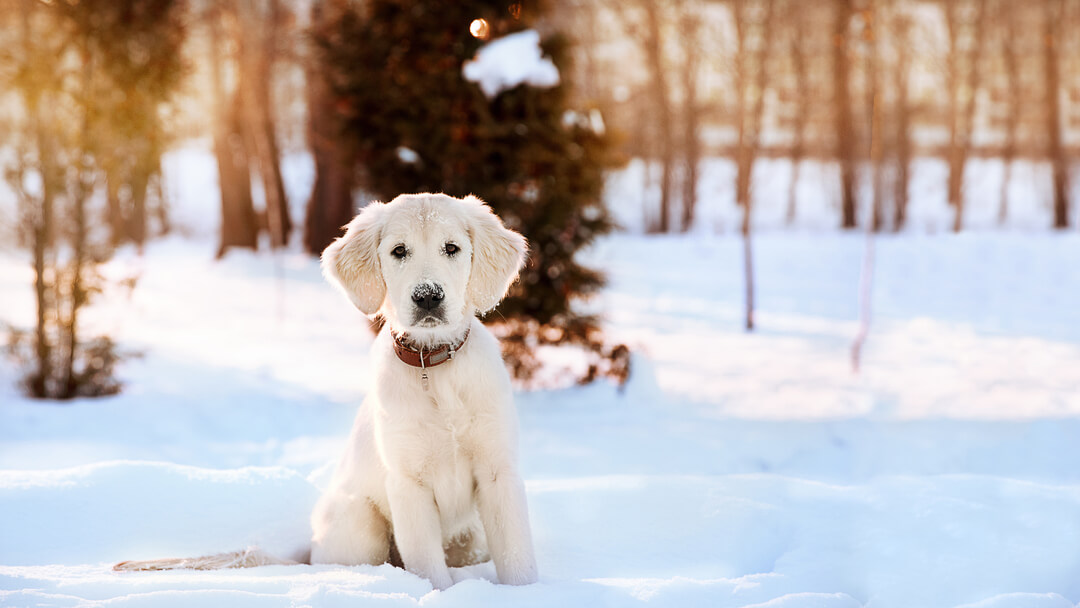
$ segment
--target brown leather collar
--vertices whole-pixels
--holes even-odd
[[[453,359],[454,354],[464,345],[469,336],[469,328],[457,344],[444,344],[437,348],[432,349],[422,348],[418,349],[408,344],[405,340],[405,335],[392,334],[395,352],[399,360],[413,367],[422,368],[434,367]]]

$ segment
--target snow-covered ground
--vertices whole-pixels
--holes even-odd
[[[125,249],[104,269],[111,278],[139,277],[134,291],[115,288],[96,303],[86,322],[140,355],[123,364],[124,392],[113,398],[64,404],[31,402],[18,395],[13,366],[0,364],[0,606],[669,606],[1066,608],[1080,599],[1080,235],[1017,231],[879,237],[872,326],[860,375],[852,374],[848,349],[856,331],[858,282],[864,239],[861,235],[768,230],[757,239],[759,331],[742,332],[741,243],[733,237],[612,235],[585,255],[610,273],[610,286],[591,305],[605,314],[609,337],[634,349],[633,378],[622,391],[607,383],[518,393],[523,461],[542,582],[522,589],[494,585],[490,564],[454,572],[460,582],[445,592],[393,567],[279,566],[216,572],[113,573],[109,566],[118,560],[193,555],[259,545],[285,556],[305,544],[308,512],[342,447],[355,407],[366,391],[369,333],[362,317],[320,278],[316,261],[297,253],[234,253],[217,263],[207,233],[152,242],[142,259]],[[0,320],[27,327],[32,322],[31,271],[21,251],[0,250]],[[214,206],[191,201],[176,211],[194,222]],[[201,191],[198,171],[170,187]]]

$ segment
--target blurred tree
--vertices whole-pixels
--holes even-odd
[[[748,331],[754,329],[754,289],[751,236],[753,209],[752,177],[754,165],[762,147],[761,136],[763,129],[766,90],[769,85],[768,69],[776,19],[775,0],[732,0],[732,16],[735,29],[734,73],[733,84],[736,97],[734,115],[738,136],[735,154],[736,166],[735,202],[744,209],[741,230],[744,246],[744,264],[746,293],[745,326]]]
[[[1047,153],[1051,166],[1053,189],[1053,228],[1062,229],[1069,227],[1068,173],[1069,165],[1064,142],[1064,129],[1061,97],[1062,89],[1061,51],[1065,46],[1065,38],[1067,19],[1065,0],[1044,0],[1044,73],[1046,107],[1045,114],[1047,141]]]
[[[114,239],[99,236],[89,228],[97,193],[107,180],[135,193],[155,163],[133,164],[132,155],[161,153],[151,145],[141,148],[137,142],[144,129],[150,142],[162,134],[154,117],[179,81],[181,70],[177,49],[184,35],[174,0],[86,0],[76,3],[43,3],[20,0],[15,11],[2,13],[17,27],[6,29],[6,50],[0,58],[19,98],[16,110],[23,120],[12,141],[14,155],[4,174],[17,197],[26,241],[32,251],[38,324],[31,337],[16,332],[11,346],[31,367],[25,378],[26,389],[33,397],[65,399],[114,393],[119,387],[111,372],[117,357],[109,337],[88,339],[80,335],[80,312],[103,282],[95,267],[111,255]],[[142,239],[146,233],[137,231],[131,238]],[[129,171],[117,169],[127,162]]]
[[[790,70],[789,86],[786,90],[790,108],[787,118],[786,125],[792,136],[789,156],[792,164],[791,175],[788,188],[785,218],[788,225],[794,224],[797,212],[797,187],[801,170],[807,147],[807,129],[809,121],[811,99],[810,88],[810,62],[812,54],[811,16],[816,7],[812,6],[802,11],[796,11],[795,6],[800,4],[798,0],[787,0],[781,13],[785,27],[784,31]]]
[[[271,94],[274,77],[274,67],[280,53],[277,47],[284,23],[291,16],[280,0],[236,0],[238,30],[238,91],[241,100],[243,133],[253,171],[260,178],[265,205],[266,225],[272,249],[287,246],[293,225],[289,213],[280,164],[280,153],[277,137]]]
[[[701,19],[702,7],[696,2],[685,2],[680,5],[679,24],[680,40],[683,56],[679,72],[682,95],[681,112],[682,121],[681,148],[683,159],[681,217],[680,229],[688,232],[693,226],[698,196],[699,168],[702,156],[701,125],[703,120],[704,106],[699,100],[699,90],[701,86],[701,69],[705,52]]]
[[[341,233],[341,227],[348,223],[356,213],[353,197],[354,177],[353,149],[341,138],[342,123],[335,109],[335,97],[325,73],[316,61],[308,61],[306,67],[308,106],[308,141],[316,168],[312,191],[306,207],[303,239],[305,251],[318,255]],[[342,0],[334,0],[326,2],[314,2],[311,9],[311,23],[313,32],[325,32],[333,20],[340,17],[347,4]]]
[[[866,105],[869,115],[869,162],[871,189],[871,217],[869,225],[870,232],[879,232],[884,224],[884,175],[883,114],[882,101],[886,72],[881,50],[884,30],[880,25],[883,12],[878,1],[868,0],[868,4],[861,13],[863,24],[863,39],[867,47],[865,55]]]
[[[995,97],[1000,99],[1001,130],[1003,134],[1001,157],[1004,168],[999,197],[998,223],[1003,225],[1008,218],[1009,200],[1008,191],[1015,159],[1018,154],[1018,136],[1021,109],[1020,92],[1020,64],[1019,33],[1016,23],[1018,13],[1014,0],[997,0],[995,19],[998,42],[1003,64],[1001,85],[995,89]]]
[[[635,104],[637,115],[633,152],[646,158],[646,179],[652,182],[655,162],[659,170],[658,202],[655,216],[645,214],[645,231],[652,233],[667,233],[677,229],[687,231],[693,222],[697,195],[698,170],[702,153],[700,130],[705,105],[698,100],[700,77],[705,53],[701,16],[704,4],[694,1],[673,4],[662,0],[636,0],[632,2],[605,0],[597,3],[611,15],[616,16],[622,33],[640,51],[642,73],[647,75],[647,83],[640,88],[640,101]],[[674,213],[678,201],[679,214]]]
[[[208,62],[211,66],[211,96],[216,112],[213,131],[213,148],[217,163],[221,204],[221,223],[217,256],[221,257],[232,247],[257,249],[259,228],[251,192],[251,180],[241,118],[242,111],[239,94],[228,90],[226,80],[226,68],[230,65],[228,52],[235,37],[230,32],[236,21],[226,5],[218,5],[206,14],[209,29]]]
[[[142,246],[147,237],[152,180],[160,179],[161,157],[168,142],[159,107],[177,85],[180,66],[176,58],[185,33],[180,21],[181,10],[173,10],[173,0],[116,1],[91,1],[88,18],[94,23],[83,26],[108,34],[95,38],[104,86],[98,92],[99,117],[94,131],[106,132],[104,138],[92,134],[91,141],[108,143],[94,150],[104,171],[108,203],[107,218],[113,246],[130,241]],[[168,228],[164,201],[159,194],[156,201],[161,232]]]
[[[953,229],[958,232],[963,228],[964,208],[964,172],[972,147],[972,139],[975,126],[977,91],[981,83],[980,69],[983,56],[986,12],[986,0],[948,0],[943,4],[949,44],[946,60],[946,75],[948,90],[949,118],[949,138],[947,160],[949,170],[947,191],[948,201],[955,211]]]
[[[661,10],[657,0],[638,0],[645,17],[641,38],[651,82],[649,89],[655,115],[653,122],[661,172],[659,215],[656,224],[652,227],[654,232],[669,233],[672,216],[671,205],[675,165],[674,115],[671,98],[671,86],[667,76],[668,72],[668,65],[664,58],[664,38],[662,29]]]
[[[499,37],[542,23],[543,10],[539,3],[476,0],[448,3],[435,1],[371,0],[312,25],[320,49],[316,65],[331,85],[343,127],[342,137],[353,145],[360,167],[359,186],[387,200],[401,193],[431,191],[460,196],[475,194],[490,204],[509,226],[522,232],[530,241],[530,258],[520,280],[495,313],[516,376],[527,379],[538,367],[534,347],[546,344],[576,343],[595,355],[588,378],[608,367],[613,351],[604,348],[597,318],[575,309],[575,301],[594,293],[603,283],[602,274],[577,262],[575,254],[612,226],[600,199],[604,168],[609,165],[608,142],[598,112],[572,112],[567,106],[568,91],[565,82],[549,89],[520,85],[487,99],[476,84],[463,79],[462,64],[474,56],[486,37]],[[566,67],[569,56],[566,40],[556,33],[544,37],[541,47],[558,68]],[[470,35],[470,26],[477,18],[476,36]]]
[[[219,258],[231,247],[257,248],[259,231],[267,229],[272,249],[287,245],[292,228],[282,176],[271,92],[274,79],[274,69],[279,53],[277,46],[283,24],[292,17],[280,1],[230,0],[212,4],[204,13],[210,35],[209,60],[212,70],[212,95],[217,113],[214,130],[214,150],[217,161],[221,196],[222,221],[218,253]],[[253,176],[258,179],[265,206],[261,215],[255,211],[251,180]]]
[[[854,53],[850,32],[852,20],[856,12],[855,0],[835,0],[833,31],[833,96],[835,125],[834,132],[836,144],[835,155],[840,166],[841,178],[841,225],[844,229],[857,227],[856,206],[856,176],[858,156],[856,145],[857,132],[854,125],[854,112],[852,106],[852,94],[850,85]]]
[[[913,119],[914,108],[910,90],[914,21],[912,17],[898,1],[894,0],[887,10],[887,21],[882,25],[889,35],[894,60],[891,68],[893,93],[891,113],[891,147],[895,165],[895,175],[893,183],[893,229],[900,232],[906,224],[909,198],[909,186],[914,154]],[[882,137],[889,138],[889,134]]]

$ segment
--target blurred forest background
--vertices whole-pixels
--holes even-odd
[[[988,178],[992,178],[994,221],[1007,226],[1018,205],[1046,210],[1044,230],[1075,227],[1080,149],[1080,3],[1073,0],[587,0],[420,2],[381,0],[0,0],[0,160],[5,174],[2,237],[26,249],[34,267],[38,322],[33,330],[12,332],[11,347],[26,363],[29,394],[62,398],[115,392],[115,347],[108,338],[79,335],[79,310],[103,285],[96,268],[120,246],[137,246],[175,230],[161,164],[166,151],[193,140],[211,141],[220,187],[218,257],[235,248],[298,248],[317,256],[365,201],[423,189],[479,195],[532,242],[532,258],[519,286],[497,315],[518,375],[529,375],[540,363],[529,354],[537,345],[576,343],[594,355],[586,380],[600,374],[626,375],[626,347],[606,343],[597,320],[572,305],[604,284],[601,272],[579,265],[573,254],[615,226],[651,233],[740,231],[746,241],[747,327],[752,326],[751,236],[761,184],[783,182],[781,224],[812,215],[839,229],[910,230],[911,206],[920,195],[942,200],[950,230],[965,230],[975,182],[985,209]],[[462,65],[492,40],[530,28],[540,32],[542,50],[560,70],[558,86],[517,86],[489,96],[462,75]],[[305,200],[289,200],[281,160],[296,152],[310,155],[314,182]],[[730,199],[741,216],[736,226],[703,213],[719,198]],[[932,163],[932,195],[913,186],[920,164]],[[641,213],[627,214],[613,191],[613,175]],[[1017,187],[1017,168],[1036,177]],[[802,171],[824,176],[808,186]]]

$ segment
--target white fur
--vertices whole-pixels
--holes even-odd
[[[473,197],[458,199],[439,194],[401,195],[388,204],[371,203],[349,224],[345,235],[326,248],[322,261],[324,273],[366,314],[381,313],[388,323],[371,347],[374,385],[360,408],[343,457],[331,483],[313,512],[312,563],[381,564],[391,559],[391,542],[395,543],[405,568],[443,589],[453,584],[448,566],[472,563],[492,557],[500,583],[529,584],[538,580],[523,484],[517,468],[517,423],[510,383],[496,338],[475,318],[494,307],[512,284],[525,258],[525,239],[505,227],[483,202]],[[406,334],[420,346],[458,342],[468,327],[469,337],[451,361],[427,370],[429,389],[423,388],[420,369],[408,366],[395,356],[390,330]],[[442,322],[428,321],[418,324],[412,294],[419,284],[438,285],[444,294]],[[392,256],[398,244],[410,252],[404,260]],[[453,257],[445,253],[447,242],[460,248]]]

